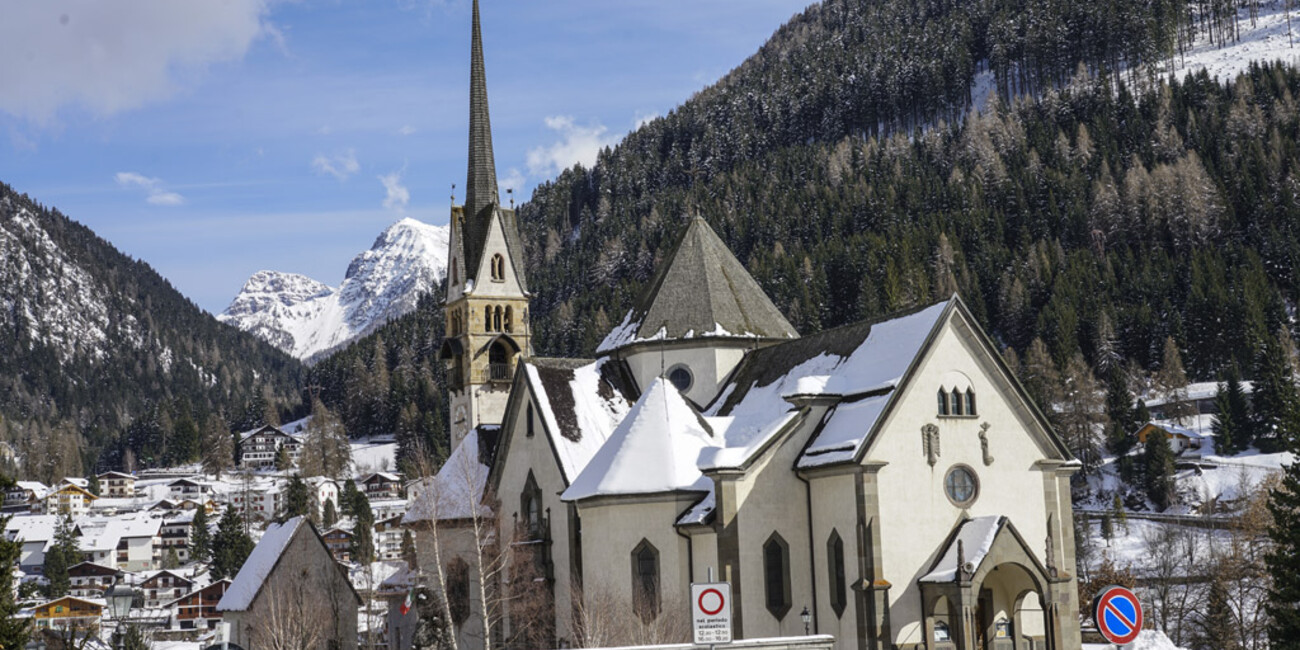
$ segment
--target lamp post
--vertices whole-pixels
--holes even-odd
[[[114,634],[114,646],[120,648],[122,641],[122,625],[129,615],[132,604],[135,597],[135,591],[119,579],[116,583],[105,595],[116,623],[116,628]]]
[[[809,628],[811,619],[811,615],[806,605],[805,605],[800,615],[800,617],[803,623],[805,636],[809,635]]]

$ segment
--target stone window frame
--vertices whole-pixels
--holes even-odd
[[[661,573],[660,554],[657,548],[646,538],[642,538],[630,554],[631,581],[633,609],[643,622],[648,623],[656,619],[659,613],[660,605]],[[648,560],[652,569],[647,582],[647,573],[643,571],[642,560]]]
[[[961,508],[967,508],[972,505],[978,500],[981,492],[981,483],[978,475],[974,468],[966,464],[958,463],[948,468],[944,475],[942,487],[945,497],[955,506]],[[972,484],[972,493],[969,499],[962,501],[955,499],[949,490],[949,480],[952,475],[959,470],[963,470],[970,476]]]
[[[964,391],[955,386],[949,390],[941,385],[937,392],[937,416],[943,418],[978,418],[978,411],[976,407],[976,395],[972,386],[968,386]]]
[[[830,601],[837,618],[842,616],[847,606],[847,581],[844,552],[844,544],[843,539],[836,529],[832,529],[831,534],[827,542],[827,554],[828,584],[830,595]]]
[[[490,268],[491,280],[495,282],[505,282],[505,277],[504,269],[505,265],[505,258],[499,253],[495,253],[490,261]]]
[[[762,553],[764,593],[764,602],[767,609],[778,621],[782,620],[792,607],[789,545],[778,532],[773,532],[762,546]]]
[[[694,385],[694,375],[689,366],[683,363],[677,363],[667,369],[664,374],[664,377],[669,379],[670,383],[681,392],[685,393],[691,390]],[[678,386],[677,382],[672,379],[672,376],[679,371],[685,372],[687,378],[686,387]]]

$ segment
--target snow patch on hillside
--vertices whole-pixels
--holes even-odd
[[[370,249],[356,256],[350,263],[342,283],[337,289],[302,275],[275,271],[260,271],[251,276],[241,291],[218,319],[250,332],[293,356],[306,360],[363,336],[388,321],[413,311],[420,295],[435,290],[445,273],[449,231],[447,226],[433,226],[407,218],[392,225],[381,234]]]
[[[1241,37],[1239,41],[1223,47],[1216,47],[1203,35],[1184,55],[1176,56],[1166,66],[1164,72],[1180,77],[1204,69],[1212,77],[1227,82],[1247,70],[1252,62],[1271,62],[1279,60],[1292,65],[1300,63],[1300,12],[1292,16],[1289,30],[1287,13],[1282,2],[1271,2],[1262,5],[1253,26],[1247,10],[1240,10],[1238,16],[1238,26]]]

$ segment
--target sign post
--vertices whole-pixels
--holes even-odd
[[[1128,644],[1136,639],[1142,628],[1143,616],[1141,606],[1136,595],[1129,589],[1119,586],[1111,586],[1102,590],[1094,603],[1093,613],[1095,622],[1099,631],[1105,639],[1119,647]]]
[[[691,601],[692,623],[695,645],[703,645],[727,644],[732,642],[731,592],[730,584],[726,582],[711,583],[691,583]]]

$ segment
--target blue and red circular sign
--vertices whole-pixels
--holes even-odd
[[[1128,644],[1135,640],[1143,626],[1143,613],[1137,597],[1131,590],[1120,586],[1111,586],[1104,589],[1095,602],[1094,611],[1094,619],[1099,631],[1109,642],[1119,645]]]

